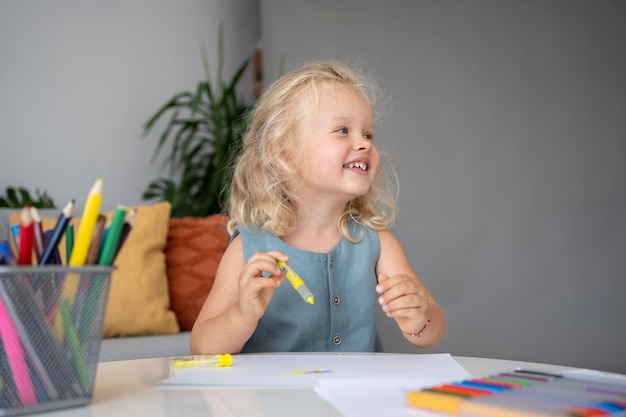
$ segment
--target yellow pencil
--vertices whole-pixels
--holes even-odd
[[[80,221],[78,230],[71,256],[69,262],[69,266],[80,266],[84,265],[87,258],[89,248],[94,230],[98,217],[102,201],[102,188],[103,184],[102,179],[97,179],[90,191],[86,201],[84,210]]]
[[[69,262],[69,266],[82,266],[85,264],[102,202],[102,188],[103,184],[102,179],[97,179],[90,191],[86,201],[84,210],[79,225],[79,227]],[[78,288],[79,280],[79,276],[68,276],[65,280],[62,297],[67,299],[71,307],[73,307],[75,296]]]
[[[88,194],[75,241],[68,264],[71,267],[79,267],[85,264],[95,227],[100,213],[100,209],[102,201],[102,191],[103,183],[102,179],[98,178]],[[61,300],[66,300],[69,305],[70,309],[73,308],[81,276],[75,273],[70,273],[65,276],[61,298]],[[63,325],[63,319],[58,311],[53,326],[54,334],[58,341],[62,342],[64,338]]]
[[[98,178],[92,187],[87,197],[84,210],[81,219],[74,246],[69,259],[68,266],[73,267],[83,266],[85,264],[95,227],[97,222],[102,201],[102,188],[103,184],[102,179]],[[67,300],[70,310],[74,305],[75,299],[80,280],[80,274],[71,273],[66,275],[63,283],[63,288],[60,299]],[[64,338],[63,325],[63,320],[58,310],[53,326],[54,334],[58,341],[62,342]]]

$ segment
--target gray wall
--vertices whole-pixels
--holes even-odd
[[[310,59],[338,58],[360,63],[376,77],[393,103],[393,109],[377,131],[380,144],[393,157],[401,185],[399,220],[394,228],[420,275],[448,313],[449,332],[436,350],[455,354],[542,361],[626,372],[626,318],[624,253],[626,248],[626,116],[626,2],[597,0],[545,1],[262,0],[260,12],[267,81],[273,79],[282,55],[290,68]],[[144,187],[159,175],[159,164],[150,164],[156,136],[141,139],[141,124],[174,93],[194,86],[203,75],[197,41],[203,39],[211,56],[215,56],[217,23],[225,21],[227,70],[234,68],[252,52],[260,30],[257,0],[113,0],[99,3],[80,0],[0,0],[0,191],[10,184],[44,188],[61,204],[73,197],[81,199],[98,176],[105,178],[104,209],[120,204],[140,204]],[[381,318],[386,346],[391,351],[413,351],[386,319]]]
[[[392,101],[393,108],[377,131],[380,145],[393,157],[400,181],[399,219],[394,228],[412,260],[413,266],[446,311],[449,322],[448,335],[435,350],[463,355],[538,361],[626,372],[626,1],[511,1],[299,0],[261,0],[261,21],[266,79],[275,75],[282,55],[289,69],[311,59],[340,59],[357,63],[374,75]],[[392,351],[413,351],[388,320],[381,318],[386,348]]]
[[[74,0],[0,0],[0,193],[4,195],[6,186],[25,186],[32,190],[39,188],[47,191],[61,208],[71,198],[76,198],[79,211],[86,195],[96,178],[104,178],[104,209],[111,210],[118,204],[134,205],[146,203],[140,198],[148,183],[164,174],[160,162],[150,163],[160,132],[158,128],[146,138],[142,138],[142,124],[175,94],[184,90],[193,90],[204,75],[199,42],[204,41],[214,76],[216,72],[219,21],[224,22],[225,73],[230,74],[252,53],[259,38],[258,0],[118,0],[96,1]],[[252,74],[250,70],[242,84],[242,95],[251,96]]]

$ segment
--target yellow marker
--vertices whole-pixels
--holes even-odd
[[[229,354],[218,354],[216,355],[196,355],[170,358],[170,365],[177,368],[187,368],[210,367],[229,367],[232,363],[232,356]]]
[[[310,304],[314,304],[314,297],[301,278],[288,264],[282,261],[278,261],[279,268],[280,268],[290,282],[293,287],[300,295],[304,301]]]
[[[229,367],[232,363],[232,356],[229,354],[219,354],[215,355],[197,355],[174,357],[169,357],[169,371],[170,375],[174,375],[187,368],[200,368],[223,367]]]

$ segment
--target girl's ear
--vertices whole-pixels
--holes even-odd
[[[267,155],[270,162],[272,166],[276,167],[277,163],[280,159],[278,152],[278,145],[274,142],[272,142],[268,144],[267,149]]]
[[[289,171],[291,166],[289,162],[292,158],[288,149],[284,146],[284,142],[280,143],[275,142],[271,142],[268,146],[268,156],[269,160],[273,167],[279,171],[284,173]]]

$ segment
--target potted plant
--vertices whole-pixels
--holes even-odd
[[[38,188],[35,191],[35,196],[31,195],[30,191],[23,187],[6,187],[6,196],[0,196],[0,208],[22,208],[26,206],[31,206],[40,209],[52,209],[56,208],[53,199],[48,195],[46,191],[41,192]]]
[[[23,187],[12,187],[10,186],[6,188],[6,195],[0,195],[0,241],[9,240],[10,236],[9,230],[11,214],[18,209],[28,206],[35,207],[40,211],[49,209],[56,213],[56,207],[53,199],[48,195],[46,191],[35,190],[34,195],[27,189]]]
[[[221,204],[224,190],[230,176],[230,166],[234,153],[238,148],[247,125],[246,114],[250,106],[237,96],[237,87],[249,63],[249,59],[244,61],[229,81],[223,81],[223,31],[220,25],[218,40],[217,76],[214,84],[212,81],[205,49],[201,46],[201,51],[206,79],[198,82],[195,91],[186,91],[176,94],[151,117],[144,125],[144,134],[148,133],[158,121],[168,116],[167,124],[159,137],[154,155],[155,159],[168,144],[170,149],[164,161],[165,166],[169,166],[169,177],[158,179],[150,183],[142,196],[145,200],[169,201],[171,205],[171,217],[198,217],[222,213]]]

